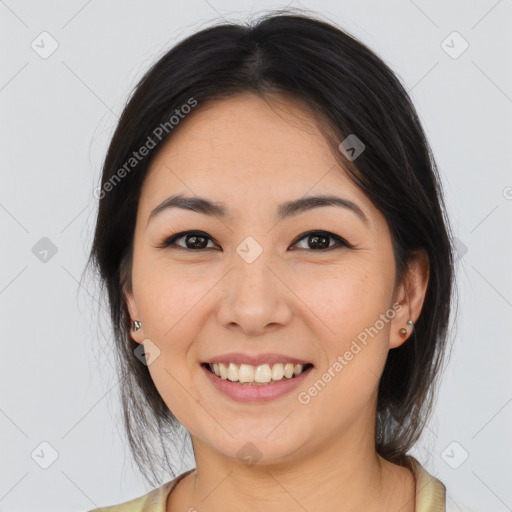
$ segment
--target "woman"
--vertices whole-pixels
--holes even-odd
[[[90,258],[108,293],[119,359],[125,427],[136,462],[147,479],[149,471],[156,480],[166,458],[163,440],[183,426],[190,435],[196,466],[141,497],[103,510],[144,511],[306,510],[431,512],[445,510],[445,486],[408,453],[419,437],[432,408],[435,386],[443,362],[454,283],[452,241],[435,162],[411,100],[392,71],[368,48],[337,27],[311,16],[279,11],[264,16],[253,25],[222,24],[202,30],[173,47],[144,75],[122,114],[104,163],[95,236]],[[162,450],[151,448],[155,434],[162,440]]]

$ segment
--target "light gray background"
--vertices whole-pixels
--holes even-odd
[[[232,19],[286,5],[275,2],[222,0],[156,1],[46,1],[0,0],[1,67],[0,74],[2,186],[0,190],[1,253],[0,298],[2,344],[0,414],[0,510],[83,511],[99,506],[119,503],[149,491],[131,461],[120,428],[117,388],[105,311],[98,303],[95,282],[79,282],[91,242],[97,203],[92,194],[113,128],[132,87],[151,63],[179,39],[221,17]],[[413,454],[448,487],[448,510],[498,512],[512,510],[512,404],[511,365],[512,275],[510,271],[512,204],[511,144],[512,140],[511,1],[342,1],[292,2],[292,6],[314,9],[343,27],[374,49],[397,73],[413,97],[441,170],[446,198],[459,246],[458,274],[460,294],[459,320],[454,329],[454,350],[442,384],[434,418]],[[37,253],[45,236],[57,247],[56,255]],[[51,50],[51,38],[39,35],[46,30],[59,45],[55,52],[44,60],[39,53]],[[180,472],[193,466],[193,461],[175,462]],[[39,465],[51,462],[53,449],[59,456],[46,470]],[[465,40],[470,46],[459,56]]]

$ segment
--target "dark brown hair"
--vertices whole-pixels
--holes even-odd
[[[168,471],[163,441],[180,430],[180,425],[159,394],[145,365],[133,354],[139,345],[130,338],[130,320],[124,294],[131,286],[131,261],[138,202],[142,184],[154,157],[173,132],[171,117],[187,111],[183,106],[194,100],[199,106],[244,92],[252,92],[267,100],[277,93],[299,100],[310,115],[314,117],[338,159],[354,181],[385,216],[391,233],[396,266],[397,283],[401,282],[408,263],[418,249],[424,249],[429,257],[430,276],[422,311],[411,337],[402,346],[389,351],[378,392],[377,423],[383,437],[375,442],[378,454],[397,464],[418,439],[432,410],[435,392],[446,350],[448,326],[454,286],[454,254],[438,171],[419,119],[406,90],[388,66],[367,47],[339,27],[310,15],[288,10],[270,12],[251,23],[219,23],[191,35],[172,48],[151,67],[139,82],[123,111],[107,152],[102,171],[99,209],[92,248],[87,266],[96,271],[108,299],[119,371],[124,424],[132,453],[139,468],[149,482],[148,471],[158,481],[157,468]],[[365,150],[353,161],[337,148],[352,133],[365,144]],[[151,140],[152,149],[147,156],[127,167],[130,157]],[[156,438],[163,444],[159,447],[151,444]]]

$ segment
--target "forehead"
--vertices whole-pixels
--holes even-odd
[[[358,203],[370,219],[377,213],[371,202],[347,175],[333,155],[330,147],[311,116],[298,102],[281,96],[274,96],[269,103],[254,94],[246,93],[227,99],[198,106],[183,120],[162,148],[151,165],[143,185],[140,202],[141,214],[146,217],[154,207],[173,193],[204,196],[227,203],[235,214],[247,207],[262,208],[265,203],[280,203],[307,195],[338,194]]]

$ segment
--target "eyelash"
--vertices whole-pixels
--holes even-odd
[[[309,231],[300,235],[293,244],[294,245],[306,238],[312,235],[317,235],[326,236],[333,239],[337,242],[337,245],[323,249],[298,249],[301,250],[305,250],[311,252],[325,252],[342,247],[351,248],[355,247],[339,236],[327,231],[318,230],[314,231]],[[200,252],[212,248],[196,249],[192,249],[180,246],[175,244],[175,241],[188,235],[194,235],[203,237],[213,241],[215,241],[203,231],[185,231],[170,236],[164,239],[161,243],[156,246],[158,248],[168,248],[172,246],[175,249],[183,249],[187,251],[196,251]]]

